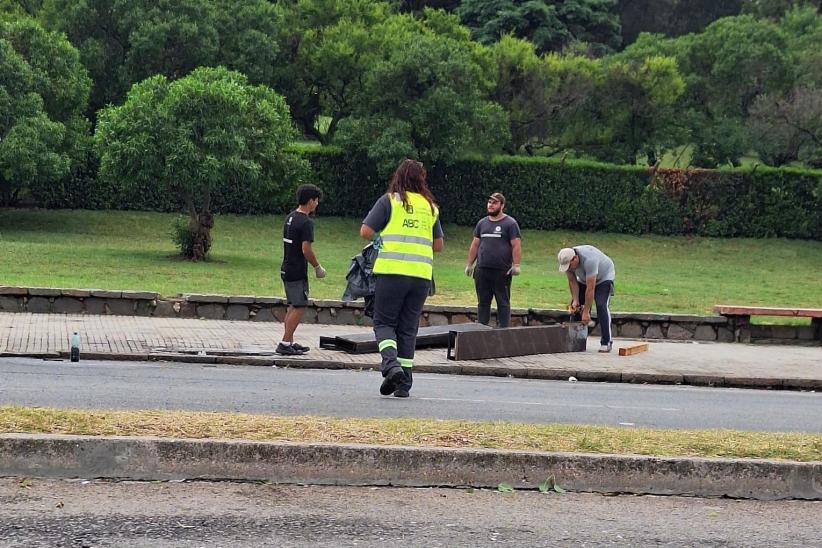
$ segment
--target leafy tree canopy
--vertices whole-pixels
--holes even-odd
[[[760,18],[766,18],[779,19],[787,12],[795,8],[810,7],[817,11],[822,10],[822,0],[744,0],[742,8],[743,13],[750,14]]]
[[[594,54],[602,54],[620,47],[620,21],[614,10],[615,0],[464,0],[457,11],[465,25],[471,28],[474,38],[485,44],[494,43],[507,33],[533,42],[537,52],[562,51],[578,43],[588,44]]]
[[[497,150],[508,140],[506,115],[498,105],[487,99],[494,85],[493,59],[489,51],[470,40],[467,31],[459,26],[456,18],[438,11],[426,10],[422,20],[405,15],[394,16],[381,25],[386,41],[385,57],[376,62],[366,75],[362,93],[351,116],[340,127],[342,145],[368,153],[387,172],[403,157],[416,157],[428,163],[446,163],[464,152],[493,149]]]
[[[41,17],[49,27],[66,33],[73,44],[80,50],[83,62],[93,77],[94,85],[90,106],[92,114],[107,104],[120,103],[131,85],[149,76],[160,74],[172,79],[184,76],[198,66],[224,65],[244,72],[257,83],[270,77],[276,57],[275,31],[277,24],[276,8],[264,0],[44,0]]]
[[[7,205],[15,201],[21,189],[26,185],[48,184],[66,175],[86,144],[85,138],[87,126],[81,114],[85,108],[91,83],[87,74],[80,62],[78,53],[63,36],[45,30],[32,19],[21,19],[13,22],[0,23],[0,201]]]
[[[380,26],[394,11],[388,3],[368,0],[299,0],[284,8],[283,21],[278,38],[281,57],[273,76],[272,86],[284,94],[291,108],[292,116],[302,131],[324,143],[331,142],[340,121],[352,113],[355,99],[362,91],[365,74],[379,58],[383,58],[386,37]]]
[[[648,32],[661,34],[672,37],[701,32],[711,23],[719,18],[738,15],[745,0],[618,0],[617,12],[622,23],[622,36],[624,45],[631,44],[642,33]]]

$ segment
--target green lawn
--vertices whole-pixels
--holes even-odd
[[[169,235],[173,215],[139,212],[0,210],[0,255],[3,259],[0,285],[150,290],[169,296],[179,293],[207,293],[283,295],[278,273],[281,256],[281,216],[219,216],[216,221],[212,259],[203,263],[190,263],[177,259]],[[565,277],[556,271],[556,253],[561,246],[585,243],[596,245],[615,259],[617,271],[617,293],[613,301],[613,310],[697,313],[708,312],[714,304],[725,303],[822,307],[822,242],[780,240],[715,239],[525,230],[523,237],[523,274],[513,282],[513,306],[563,308],[568,301]],[[316,252],[330,274],[324,281],[311,280],[312,297],[340,299],[350,258],[361,248],[357,235],[360,220],[320,217],[316,218]],[[445,226],[446,250],[436,260],[435,274],[439,293],[430,302],[474,305],[473,285],[462,273],[472,228]]]

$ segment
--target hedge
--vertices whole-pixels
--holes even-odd
[[[759,167],[728,170],[676,170],[614,165],[591,162],[508,156],[489,158],[466,158],[446,167],[429,167],[429,183],[441,206],[442,221],[471,226],[484,214],[485,199],[492,191],[504,192],[508,202],[506,211],[515,217],[523,228],[740,237],[783,237],[822,240],[822,171]],[[351,156],[333,147],[299,147],[296,151],[307,156],[314,169],[316,181],[325,192],[320,214],[361,218],[386,188],[386,178],[378,175],[374,164],[362,157]],[[126,195],[120,189],[104,187],[94,176],[95,167],[91,158],[88,167],[60,184],[32,189],[32,195],[41,206],[51,208],[122,209],[180,211],[178,202],[150,188]],[[294,204],[293,193],[262,196],[226,186],[214,194],[214,211],[222,213],[283,213]]]
[[[506,211],[515,217],[523,228],[618,232],[625,233],[685,234],[725,237],[784,237],[822,240],[822,171],[760,167],[729,170],[702,170],[652,169],[635,166],[620,166],[591,162],[508,156],[489,159],[468,158],[444,168],[429,168],[429,183],[440,204],[443,221],[472,226],[484,214],[486,197],[492,192],[500,191],[507,197]],[[376,174],[375,167],[361,158],[349,157],[334,149],[307,151],[318,180],[327,195],[322,205],[323,214],[362,218],[373,201],[385,190],[386,182]]]

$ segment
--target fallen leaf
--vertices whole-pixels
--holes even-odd
[[[514,488],[509,484],[505,482],[503,482],[498,485],[497,491],[504,493],[510,493],[514,492]]]
[[[541,493],[547,493],[551,491],[561,494],[567,492],[557,484],[553,474],[544,481],[539,484],[538,488]]]

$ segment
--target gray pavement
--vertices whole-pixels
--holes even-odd
[[[574,376],[580,379],[622,382],[676,383],[702,385],[821,389],[822,385],[822,347],[777,346],[710,343],[651,342],[649,352],[622,358],[615,352],[605,355],[597,353],[598,341],[591,337],[587,353],[552,354],[467,362],[448,362],[444,349],[419,351],[415,361],[419,371],[556,379]],[[353,355],[316,348],[319,337],[369,331],[365,327],[312,324],[299,327],[297,340],[315,347],[307,356],[288,360],[270,357],[282,333],[282,324],[169,318],[13,313],[0,313],[0,354],[41,355],[68,351],[69,336],[74,331],[81,333],[83,351],[101,353],[112,358],[138,359],[170,357],[176,353],[219,352],[270,356],[256,359],[257,363],[270,363],[343,368],[374,367],[378,361],[376,355]],[[616,340],[616,348],[634,341]]]
[[[726,428],[746,430],[822,432],[822,393],[783,391],[762,391],[682,386],[650,386],[432,374],[416,374],[412,397],[404,400],[377,394],[381,376],[371,371],[322,370],[152,362],[78,362],[8,358],[0,360],[0,404],[73,408],[191,410],[260,413],[264,414],[378,417],[423,417],[443,419],[498,420],[531,423],[575,423],[687,429]]]
[[[514,546],[818,546],[822,503],[789,501],[770,502],[647,496],[608,497],[588,494],[544,494],[522,491],[507,494],[486,490],[411,489],[295,486],[225,483],[122,483],[4,479],[0,479],[0,547],[93,546],[173,547],[306,546],[482,546],[489,545]]]

